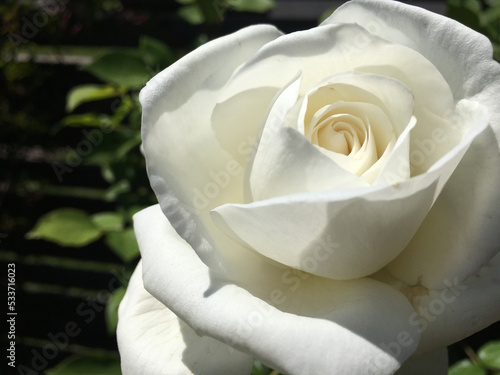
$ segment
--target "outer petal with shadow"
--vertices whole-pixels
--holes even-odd
[[[117,333],[118,343],[121,354],[121,363],[123,375],[171,375],[216,374],[226,375],[243,374],[250,374],[253,364],[252,358],[210,337],[200,337],[186,324],[144,289],[142,278],[142,264],[140,262],[130,280],[126,294],[119,308],[119,323]]]
[[[486,106],[492,116],[491,124],[496,133],[497,140],[500,140],[500,101],[497,96],[500,89],[500,65],[492,59],[493,54],[491,42],[483,35],[449,18],[429,12],[421,8],[388,0],[375,1],[365,0],[355,0],[347,3],[337,9],[322,25],[328,25],[342,23],[356,23],[365,28],[371,33],[389,41],[410,47],[425,56],[441,73],[450,86],[455,102],[465,98],[474,100]]]
[[[429,175],[420,176],[403,182],[397,186],[376,186],[347,190],[332,190],[279,197],[244,205],[229,204],[216,208],[212,215],[218,226],[227,233],[263,255],[288,266],[321,276],[339,280],[353,279],[370,275],[382,268],[399,254],[412,237],[430,208],[436,187],[435,176]],[[332,254],[320,263],[311,265],[310,258],[318,258],[318,246],[322,247],[319,251]],[[379,235],[387,228],[391,228],[391,235],[383,237]]]
[[[140,98],[143,109],[142,136],[148,174],[153,189],[163,210],[176,230],[189,242],[206,264],[215,269],[239,271],[233,256],[233,248],[212,224],[208,216],[209,210],[226,202],[243,202],[243,169],[229,152],[221,147],[212,126],[219,127],[210,121],[220,93],[235,70],[256,52],[262,46],[279,37],[282,33],[272,26],[260,25],[246,28],[232,34],[207,43],[184,57],[151,79],[141,92]],[[261,120],[255,113],[267,111],[267,102],[259,99],[259,94],[255,93],[244,99],[258,98],[251,107],[255,116],[250,118],[259,125]],[[268,98],[270,90],[263,89]]]
[[[479,103],[486,108],[489,115],[489,128],[474,141],[433,208],[407,249],[389,268],[394,275],[411,284],[420,283],[428,288],[444,288],[443,279],[458,277],[462,280],[473,273],[500,249],[500,160],[499,152],[500,134],[500,66],[492,57],[492,45],[486,37],[455,21],[396,1],[379,1],[355,0],[340,7],[324,22],[324,26],[340,23],[357,23],[373,33],[389,41],[407,46],[421,53],[439,70],[450,86],[456,103],[464,99]]]
[[[500,170],[500,158],[499,149],[490,127],[478,137],[469,149],[446,185],[440,196],[406,249],[387,267],[395,276],[412,285],[419,283],[428,288],[438,289],[446,287],[444,280],[452,280],[456,277],[462,280],[471,275],[500,250]]]
[[[197,332],[226,343],[241,351],[252,355],[279,371],[292,375],[335,373],[392,374],[411,355],[419,341],[419,337],[407,322],[413,310],[404,296],[391,287],[370,279],[364,279],[342,282],[347,291],[342,297],[322,292],[336,287],[336,281],[311,277],[296,298],[291,287],[288,291],[289,300],[286,304],[287,313],[278,309],[255,295],[273,291],[273,285],[263,285],[252,294],[247,290],[220,278],[201,261],[191,247],[176,233],[157,206],[152,206],[135,215],[135,228],[143,259],[143,278],[146,289],[180,317]],[[395,355],[387,346],[403,334],[405,344]],[[264,279],[272,280],[272,276],[261,273],[255,277],[254,289]],[[316,293],[306,293],[308,284],[326,285],[325,288],[312,288]],[[309,310],[322,312],[325,316],[307,316]],[[318,302],[322,309],[311,309],[311,305]],[[298,298],[304,295],[308,298],[301,304]],[[334,300],[336,304],[328,306],[329,300]],[[281,269],[276,268],[279,278]]]
[[[412,304],[417,312],[411,318],[411,324],[417,327],[423,337],[416,354],[423,353],[451,344],[467,337],[479,331],[500,320],[500,251],[496,256],[484,265],[479,271],[462,281],[457,277],[453,279],[444,280],[445,289],[436,289],[424,290],[420,293],[406,293],[412,296]]]

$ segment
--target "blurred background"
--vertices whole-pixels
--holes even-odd
[[[14,374],[94,374],[111,375],[120,374],[116,340],[117,308],[139,256],[130,217],[141,208],[156,203],[148,182],[140,149],[140,120],[139,89],[153,76],[196,47],[212,39],[252,24],[270,22],[286,33],[314,27],[344,1],[304,0],[61,0],[18,1],[6,0],[0,6],[1,24],[0,57],[0,264],[3,295],[7,301],[8,282],[15,292],[15,304],[8,304],[5,311],[15,313],[15,332],[9,323],[2,331],[2,367]],[[500,325],[496,325],[450,347],[450,375],[500,374]],[[495,46],[495,57],[499,60],[500,30],[500,0],[444,0],[440,1],[405,1],[456,19],[489,37]],[[15,369],[8,366],[10,338],[7,333],[15,333]],[[253,375],[268,374],[272,371],[256,361]]]

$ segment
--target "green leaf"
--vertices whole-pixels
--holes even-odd
[[[109,164],[105,164],[101,165],[101,174],[104,180],[111,184],[115,182],[116,178],[115,174],[113,170]]]
[[[108,233],[105,237],[105,243],[120,257],[126,262],[130,261],[137,257],[140,253],[135,236],[134,232],[132,228],[128,228],[123,231],[119,232],[112,232]]]
[[[318,24],[320,24],[333,14],[333,12],[338,8],[336,7],[333,7],[326,9],[320,16],[318,20]]]
[[[149,74],[147,66],[143,60],[135,55],[121,52],[115,52],[104,55],[84,68],[84,69],[105,82],[116,84],[129,88],[140,88],[149,80],[151,75]]]
[[[481,23],[484,27],[484,31],[486,36],[490,38],[493,43],[496,41],[500,41],[500,6],[496,6],[498,7],[488,9],[481,13],[480,18]]]
[[[114,159],[114,157],[113,153],[108,151],[109,150],[101,150],[102,146],[100,144],[101,147],[97,150],[89,155],[85,158],[85,164],[88,165],[103,166],[107,166],[111,164]]]
[[[495,7],[500,7],[500,0],[487,0],[485,1],[487,5],[494,8]]]
[[[479,14],[480,13],[482,8],[480,0],[448,0],[448,4],[454,6],[468,9],[473,12],[477,14]]]
[[[500,370],[500,340],[498,341],[493,341],[486,344],[481,347],[478,352],[478,355],[484,365],[491,368],[496,370]]]
[[[447,4],[447,16],[458,21],[471,28],[477,31],[481,30],[480,18],[481,6],[479,0],[449,0]]]
[[[130,185],[128,181],[126,180],[120,180],[109,188],[104,195],[104,200],[109,201],[113,201],[120,195],[129,191],[130,191]]]
[[[148,207],[149,206],[142,206],[136,205],[128,208],[126,214],[126,215],[130,222],[131,221],[133,220],[133,215],[134,215],[138,212]]]
[[[140,129],[141,123],[142,111],[140,108],[134,107],[129,114],[129,121],[132,126],[138,129]]]
[[[91,218],[92,222],[98,227],[105,231],[118,231],[123,228],[124,222],[123,216],[115,212],[103,212],[92,215]]]
[[[455,364],[451,366],[448,372],[448,375],[487,375],[487,371],[480,367],[474,364],[470,361],[470,360],[467,359],[460,361]]]
[[[490,8],[486,10],[481,13],[481,21],[485,23],[488,23],[498,21],[500,18],[500,4],[499,6],[492,8]],[[494,25],[497,26],[499,25]]]
[[[116,331],[118,320],[118,308],[120,303],[124,296],[126,291],[126,287],[120,287],[114,291],[108,300],[105,310],[105,316],[107,329],[109,334],[114,334]]]
[[[56,243],[62,246],[79,247],[84,246],[98,239],[102,234],[102,230],[94,224],[89,215],[85,212],[81,210],[72,208],[62,208],[48,213],[40,218],[33,229],[25,235],[27,239],[42,239]]]
[[[107,126],[113,122],[110,117],[106,115],[89,113],[85,113],[83,114],[70,115],[63,118],[60,123],[62,126],[73,127],[94,127]]]
[[[147,65],[153,68],[157,68],[162,69],[166,67],[175,60],[175,56],[169,47],[165,44],[159,40],[148,36],[142,36],[139,41],[139,49],[143,58]]]
[[[118,161],[120,159],[127,155],[130,151],[141,144],[142,140],[140,131],[136,131],[138,132],[132,137],[128,140],[122,143],[116,150],[115,156]]]
[[[44,375],[88,375],[92,374],[97,375],[121,375],[120,360],[116,358],[101,356],[88,356],[74,355],[64,360],[55,367],[49,370],[45,371]]]
[[[205,20],[205,18],[199,7],[196,5],[188,5],[181,7],[178,11],[178,15],[186,21],[191,24],[196,25],[202,24]]]
[[[264,365],[258,360],[254,360],[254,363],[251,375],[269,375],[273,370]]]
[[[274,8],[275,8],[276,4],[274,0],[228,0],[227,2],[230,7],[237,11],[246,12],[264,13]]]
[[[74,87],[71,89],[67,96],[66,105],[66,111],[69,112],[73,111],[76,107],[85,102],[100,100],[118,96],[126,92],[123,89],[108,85],[102,85],[88,84]]]
[[[118,124],[127,116],[134,106],[133,102],[129,96],[124,96],[121,101],[119,105],[114,112],[112,117],[112,121],[114,124]]]
[[[494,56],[495,60],[499,61],[500,63],[500,45],[494,43],[493,46],[494,52]]]

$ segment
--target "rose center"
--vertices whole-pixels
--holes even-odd
[[[409,133],[416,121],[413,115],[414,102],[413,95],[405,85],[398,81],[384,76],[354,72],[349,72],[331,76],[312,87],[306,92],[298,114],[298,128],[310,142],[339,166],[369,183],[379,183],[384,177],[379,178],[386,170],[397,169],[397,173],[391,172],[395,177],[391,179],[399,181],[409,177]]]
[[[325,149],[347,156],[358,151],[365,140],[366,136],[366,127],[362,120],[355,116],[348,114],[334,114],[326,117],[316,124],[312,126],[311,142]]]

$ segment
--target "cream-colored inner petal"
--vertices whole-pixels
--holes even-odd
[[[328,97],[344,100],[363,101],[378,105],[391,118],[397,140],[410,122],[410,117],[415,116],[414,128],[400,151],[408,149],[409,157],[400,153],[396,154],[397,162],[392,156],[386,158],[391,169],[378,164],[379,171],[386,176],[382,178],[375,173],[369,173],[374,184],[407,179],[407,174],[414,176],[425,173],[435,163],[458,144],[464,131],[453,120],[455,103],[452,92],[447,82],[436,67],[420,53],[405,46],[390,43],[374,36],[357,25],[341,25],[328,25],[310,32],[301,33],[301,42],[297,41],[296,35],[284,37],[262,49],[235,74],[229,85],[236,87],[243,82],[251,87],[268,86],[282,87],[298,69],[304,73],[299,94],[300,101],[307,102],[311,89],[334,84],[335,90],[324,90]],[[299,118],[287,119],[287,124],[302,132],[316,111],[334,101],[327,101],[307,114],[301,111]],[[365,40],[361,49],[352,45],[354,40]],[[315,51],[305,55],[297,53],[299,44],[302,50]],[[435,136],[429,139],[433,132]]]
[[[311,142],[319,146],[331,151],[346,155],[357,152],[366,139],[367,135],[366,127],[362,120],[354,116],[347,114],[334,114],[323,120],[312,129]]]
[[[321,152],[322,148],[314,145],[304,134],[287,125],[285,119],[299,100],[298,93],[301,81],[300,74],[283,89],[271,106],[266,120],[261,129],[254,155],[251,156],[247,167],[246,182],[248,202],[263,200],[275,197],[299,193],[347,188],[351,189],[368,186],[366,181],[351,173]],[[317,134],[313,135],[317,138]]]
[[[331,92],[341,90],[333,83],[313,90],[304,103],[307,107],[305,111],[304,135],[325,154],[343,168],[360,177],[371,168],[382,156],[391,152],[397,135],[391,120],[383,110],[378,106],[369,102],[336,100],[337,98],[331,96]],[[373,174],[369,174],[369,183],[373,182]]]
[[[356,134],[348,123],[340,122],[342,123],[334,123],[331,118],[321,124],[325,125],[318,131],[318,146],[346,155],[350,154],[353,147],[353,143],[356,143],[356,146],[359,146],[359,140],[355,134],[353,137],[353,133]],[[338,129],[341,127],[345,129]]]

